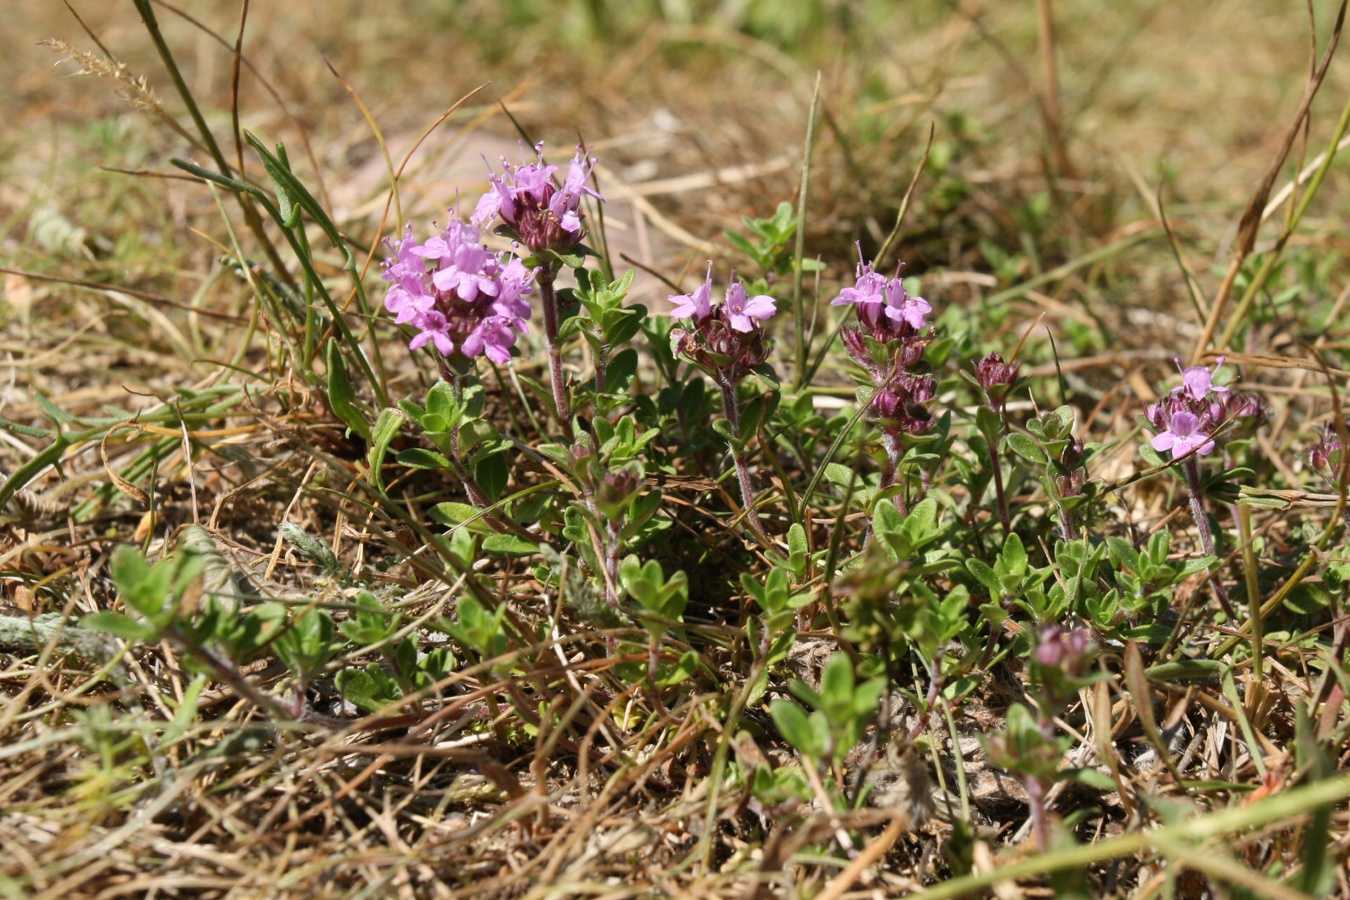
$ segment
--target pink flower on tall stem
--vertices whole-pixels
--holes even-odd
[[[481,244],[477,224],[463,221],[453,214],[444,230],[421,245],[416,242],[410,223],[399,242],[385,241],[395,255],[386,260],[383,280],[390,283],[384,305],[399,324],[410,324],[417,330],[408,347],[415,350],[431,344],[445,358],[458,355],[468,359],[482,355],[501,365],[509,360],[518,335],[526,332],[531,310],[527,299],[534,272],[513,256],[491,252]]]
[[[474,219],[486,223],[499,216],[518,240],[533,251],[550,250],[564,252],[577,246],[584,237],[582,201],[586,195],[602,201],[601,195],[587,184],[596,160],[585,158],[583,147],[579,146],[560,185],[555,177],[559,167],[544,163],[543,146],[536,144],[537,162],[514,166],[502,158],[503,173],[489,176],[490,187],[477,204]]]

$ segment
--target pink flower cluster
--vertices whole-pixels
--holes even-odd
[[[1228,387],[1214,384],[1213,375],[1224,362],[1224,357],[1218,357],[1214,367],[1192,366],[1181,370],[1183,383],[1146,410],[1146,419],[1156,432],[1150,443],[1155,451],[1169,452],[1173,460],[1194,451],[1199,455],[1207,455],[1216,448],[1214,436],[1235,418],[1245,416],[1260,416],[1262,411],[1259,399],[1253,395],[1233,393]]]
[[[478,220],[463,221],[453,214],[444,231],[423,244],[416,243],[411,224],[397,245],[387,242],[396,255],[386,261],[383,279],[390,283],[384,305],[400,324],[410,324],[418,331],[409,344],[411,350],[432,344],[446,358],[458,353],[469,359],[483,354],[498,365],[508,362],[518,334],[524,334],[531,310],[527,299],[535,273],[512,254],[492,252],[482,244]]]
[[[690,319],[691,328],[671,331],[676,350],[716,379],[734,384],[767,359],[768,348],[760,324],[776,315],[776,300],[770,295],[749,296],[743,285],[733,277],[722,303],[712,303],[712,265],[710,261],[705,282],[688,295],[672,295],[668,298],[675,306],[671,313],[673,317]]]
[[[409,224],[401,241],[385,240],[394,255],[385,261],[383,279],[390,283],[384,305],[400,324],[408,324],[417,330],[409,345],[412,350],[431,345],[444,356],[476,357],[482,355],[501,365],[509,360],[518,335],[526,332],[531,310],[527,297],[540,269],[527,267],[515,254],[490,251],[482,242],[482,229],[499,216],[508,233],[533,251],[564,251],[578,246],[585,234],[580,206],[584,196],[601,197],[586,184],[594,165],[579,148],[561,185],[554,179],[559,167],[544,164],[541,145],[537,145],[538,162],[513,166],[503,160],[504,173],[489,176],[489,189],[478,202],[473,216],[466,222],[453,213],[444,231],[419,245]]]
[[[566,251],[578,245],[584,236],[582,201],[585,195],[602,200],[601,195],[587,185],[596,161],[586,158],[580,145],[560,186],[555,179],[558,167],[544,163],[541,143],[535,147],[539,161],[514,166],[502,159],[503,173],[489,176],[490,187],[477,204],[474,220],[486,223],[499,216],[517,239],[532,250]]]
[[[858,321],[870,338],[883,342],[899,339],[927,330],[926,316],[932,312],[931,305],[921,297],[910,297],[898,273],[890,280],[876,273],[872,265],[860,261],[857,269],[855,286],[843,289],[831,303],[835,306],[853,304],[856,308]]]
[[[890,280],[877,273],[872,265],[862,261],[861,245],[854,287],[845,287],[831,303],[837,306],[854,305],[859,325],[841,328],[841,338],[851,357],[866,370],[875,388],[869,412],[888,438],[894,440],[902,434],[918,435],[928,431],[932,418],[925,405],[934,398],[936,379],[923,370],[923,353],[931,337],[926,318],[933,310],[924,298],[909,295],[898,273]]]

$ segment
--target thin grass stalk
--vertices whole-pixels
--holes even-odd
[[[724,724],[720,730],[720,735],[709,775],[708,799],[703,832],[698,843],[690,854],[675,870],[681,869],[692,863],[697,863],[700,873],[707,874],[712,864],[713,840],[717,830],[718,806],[722,783],[733,737],[736,733],[742,716],[761,673],[765,667],[766,653],[759,653],[742,688],[734,697]],[[766,633],[765,642],[770,638]]]
[[[370,363],[351,331],[337,306],[294,233],[296,228],[286,224],[287,220],[262,190],[253,185],[229,177],[182,159],[174,158],[172,164],[206,181],[221,185],[237,193],[249,193],[281,227],[293,254],[304,270],[307,278],[312,280],[344,341],[352,351],[361,370],[374,391],[380,407],[390,406],[387,394],[371,368]],[[335,246],[350,260],[354,258],[349,247],[337,236]],[[320,226],[331,237],[338,234],[329,221],[319,221]],[[247,135],[255,149],[265,151],[261,144],[255,143],[252,135]]]
[[[806,528],[805,515],[804,509],[797,504],[795,493],[791,486],[789,476],[778,457],[776,452],[761,432],[761,438],[759,448],[764,460],[768,462],[783,488],[783,497],[787,506],[790,521]]]
[[[132,0],[157,51],[204,143],[222,175],[228,176],[231,169],[191,92],[161,31],[150,0]],[[262,220],[253,204],[245,196],[239,195],[238,199],[247,225],[256,238],[278,276],[294,288],[295,282],[273,243],[264,230]]]
[[[1248,604],[1248,614],[1251,625],[1252,664],[1251,685],[1253,693],[1263,680],[1264,659],[1263,626],[1259,588],[1257,561],[1253,544],[1253,531],[1250,505],[1239,503],[1236,508],[1242,546],[1242,554]],[[1257,711],[1249,695],[1249,715]]]
[[[1307,189],[1277,238],[1274,247],[1263,258],[1262,265],[1239,301],[1219,338],[1218,347],[1229,347],[1256,299],[1264,290],[1293,232],[1321,187],[1334,160],[1341,141],[1350,127],[1350,99],[1344,107],[1322,164],[1310,181]]]
[[[207,182],[221,216],[242,275],[252,290],[254,296],[258,298],[277,329],[282,342],[289,351],[293,359],[301,363],[303,371],[305,357],[295,343],[289,330],[285,326],[274,293],[268,289],[266,284],[256,279],[255,273],[245,260],[245,255],[237,233],[225,211],[217,185]],[[235,360],[236,364],[242,356],[242,352]],[[306,334],[306,344],[310,340]],[[241,352],[246,348],[241,345]]]
[[[1188,842],[1203,842],[1251,828],[1271,828],[1288,820],[1304,817],[1314,810],[1339,803],[1350,797],[1350,774],[1277,793],[1256,802],[1235,806],[1175,824],[1151,830],[1140,830],[1090,844],[1078,845],[1015,861],[996,861],[991,870],[951,880],[913,895],[918,900],[947,900],[974,895],[1000,882],[1040,877],[1075,868],[1085,868],[1104,861],[1129,857],[1152,850],[1175,855],[1175,848],[1188,846]],[[1257,878],[1262,878],[1264,886],[1283,887],[1279,883],[1251,873]]]
[[[805,254],[805,214],[809,190],[811,165],[815,140],[815,126],[820,96],[821,76],[818,71],[813,94],[812,103],[809,111],[803,158],[800,190],[798,195],[793,271],[794,276],[793,291],[795,366],[793,388],[800,391],[806,382],[810,349],[806,334],[806,314],[803,284],[803,258]]]
[[[1044,87],[1040,104],[1051,152],[1053,171],[1051,179],[1052,190],[1056,179],[1073,179],[1079,177],[1068,151],[1059,97],[1060,93],[1057,74],[1055,25],[1051,0],[1037,0],[1037,19],[1038,47],[1041,58]]]
[[[366,326],[363,336],[369,343],[371,358],[371,364],[365,367],[375,377],[371,386],[382,406],[388,405],[388,393],[386,372],[383,364],[380,342],[373,332],[374,326],[378,318],[372,310],[364,286],[364,281],[357,267],[355,253],[347,252],[346,270],[354,286],[354,294],[357,301],[358,311]],[[357,342],[356,352],[364,358],[362,349],[366,344]]]
[[[1272,160],[1261,183],[1249,201],[1239,221],[1236,245],[1229,268],[1213,302],[1192,356],[1192,365],[1199,364],[1212,341],[1220,320],[1231,298],[1232,289],[1243,263],[1253,250],[1257,231],[1262,221],[1262,211],[1271,188],[1298,135],[1305,133],[1311,105],[1321,87],[1339,42],[1350,0],[1342,0],[1337,12],[1328,43],[1321,58],[1311,73],[1299,108],[1279,150]],[[1245,316],[1234,319],[1239,323]]]
[[[960,750],[959,735],[953,713],[953,703],[949,700],[943,700],[942,707],[951,740],[951,745],[955,751],[952,755],[964,822],[969,825],[972,821],[969,792],[963,754]]]

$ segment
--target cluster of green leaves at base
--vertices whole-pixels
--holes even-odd
[[[790,684],[791,692],[810,708],[809,714],[796,704],[784,699],[774,700],[770,707],[772,718],[785,739],[823,772],[840,764],[856,744],[874,715],[886,686],[886,679],[880,676],[858,681],[855,675],[853,663],[846,654],[839,653],[832,656],[822,671],[819,691],[813,689],[799,678]]]
[[[234,669],[269,655],[279,659],[292,673],[298,695],[339,657],[356,652],[379,654],[378,660],[363,665],[339,665],[334,681],[345,699],[364,712],[375,714],[430,688],[454,672],[456,660],[447,644],[427,650],[418,642],[422,633],[366,590],[356,596],[351,616],[337,626],[329,610],[310,604],[285,603],[205,588],[212,566],[221,564],[207,555],[182,548],[152,565],[135,547],[122,546],[113,554],[112,577],[127,612],[104,611],[84,617],[82,626],[138,642],[170,641],[185,652],[185,664],[191,669],[219,678],[223,668]],[[465,652],[485,661],[503,656],[511,646],[502,608],[490,613],[470,595],[461,599],[454,619],[429,623],[428,630],[449,635]]]
[[[134,547],[122,546],[112,556],[112,577],[128,613],[105,611],[86,616],[80,624],[133,641],[149,642],[168,639],[187,651],[186,665],[193,670],[219,675],[219,666],[239,667],[270,652],[284,663],[301,686],[311,681],[345,646],[336,636],[334,622],[327,610],[305,606],[298,614],[287,604],[266,600],[245,605],[246,596],[207,589],[208,570],[224,563],[184,547],[153,565]]]

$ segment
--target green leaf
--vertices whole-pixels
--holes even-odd
[[[494,454],[479,460],[474,467],[475,478],[490,500],[495,501],[499,500],[505,491],[509,482],[510,472],[506,457],[500,454]]]
[[[824,479],[839,487],[847,489],[851,482],[855,481],[856,473],[852,468],[838,463],[826,463],[823,474]]]
[[[989,593],[992,600],[996,602],[1003,600],[1004,596],[1002,583],[994,569],[979,559],[969,558],[965,564],[967,570]]]
[[[356,434],[368,442],[371,437],[371,429],[366,417],[355,405],[355,392],[348,373],[339,343],[331,339],[327,344],[326,360],[328,371],[328,400],[333,413]]]
[[[777,699],[770,704],[770,714],[781,735],[790,744],[812,760],[819,760],[823,748],[817,746],[812,728],[803,710],[793,702],[783,699]]]
[[[399,452],[396,458],[399,463],[412,468],[434,470],[443,470],[451,468],[450,460],[442,454],[422,448],[410,448]]]
[[[991,447],[997,446],[1002,427],[1002,420],[994,410],[982,405],[976,409],[976,425],[979,432],[986,440]]]
[[[147,642],[155,640],[158,636],[158,630],[152,626],[120,613],[109,611],[104,611],[84,616],[80,622],[81,627],[106,633],[134,642]]]
[[[339,671],[335,677],[336,686],[346,700],[367,713],[378,713],[402,697],[402,692],[397,682],[377,664],[371,663],[363,669],[350,668]]]
[[[1115,536],[1107,536],[1105,539],[1111,560],[1117,569],[1124,568],[1138,572],[1140,563],[1140,555],[1131,543],[1122,538]],[[1166,532],[1157,532],[1161,534]]]
[[[1063,769],[1059,775],[1067,780],[1074,781],[1097,790],[1114,792],[1118,787],[1114,780],[1107,774],[1090,767]]]
[[[837,653],[829,660],[822,673],[820,693],[826,708],[834,708],[851,709],[855,687],[855,679],[852,662],[845,654]]]
[[[345,252],[349,252],[338,230],[316,199],[293,174],[282,159],[268,150],[256,136],[246,130],[243,136],[259,155],[277,191],[279,202],[283,196],[303,209],[320,227],[333,245]],[[298,219],[298,213],[292,211],[291,216]]]
[[[451,427],[457,423],[463,411],[461,407],[456,403],[453,389],[449,383],[444,381],[437,381],[428,391],[426,407],[425,412],[442,417],[446,423],[446,427]]]
[[[481,419],[471,419],[461,422],[457,436],[458,450],[461,458],[466,460],[470,458],[476,448],[489,442],[496,441],[499,436],[498,430],[488,421]]]
[[[528,556],[537,552],[537,545],[513,534],[501,533],[495,533],[485,536],[482,542],[482,547],[485,552],[517,556]]]
[[[1019,581],[1026,572],[1028,567],[1028,558],[1021,539],[1015,532],[1009,534],[1006,539],[1003,550],[1000,556],[1000,560],[1006,573],[1016,576]]]
[[[452,526],[460,526],[478,534],[488,534],[495,533],[484,520],[482,511],[469,504],[448,501],[436,504],[428,510],[429,517],[437,523]]]
[[[663,688],[677,685],[689,679],[696,673],[698,666],[698,654],[691,650],[683,654],[671,671],[656,681],[658,686]]]
[[[1049,456],[1041,446],[1029,437],[1019,432],[1011,432],[1003,438],[1003,445],[1019,456],[1035,464],[1044,465],[1049,462]]]
[[[384,462],[389,446],[400,431],[404,419],[397,409],[385,408],[380,412],[370,437],[370,445],[367,457],[372,485],[383,494],[385,488],[382,472]]]
[[[623,345],[632,339],[641,329],[647,317],[647,308],[638,304],[623,310],[614,312],[606,316],[604,326],[606,343],[613,347]]]
[[[792,570],[794,578],[800,581],[804,578],[809,562],[809,549],[806,532],[802,525],[794,522],[788,530],[789,559],[788,564]]]
[[[66,425],[74,422],[75,417],[57,406],[51,399],[41,392],[35,392],[34,398],[40,410],[46,418],[58,425]]]
[[[632,348],[627,348],[616,354],[610,360],[606,372],[604,389],[606,393],[626,393],[636,374],[638,363],[638,353]]]

